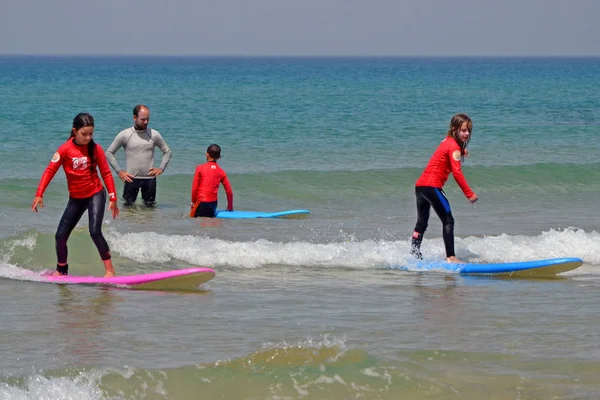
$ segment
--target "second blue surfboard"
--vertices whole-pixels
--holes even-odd
[[[458,264],[448,263],[444,261],[434,262],[419,261],[413,264],[401,267],[398,269],[409,271],[444,271],[457,272],[462,275],[486,275],[516,277],[551,277],[577,268],[583,264],[583,260],[579,258],[555,258],[551,259],[517,262],[495,263],[472,263]]]
[[[289,210],[278,212],[270,212],[248,211],[234,211],[218,210],[214,218],[233,219],[242,219],[265,218],[297,218],[305,216],[310,214],[310,210]]]

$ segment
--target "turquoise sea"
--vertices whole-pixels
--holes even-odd
[[[596,309],[600,299],[600,58],[442,58],[90,57],[0,56],[0,399],[505,399],[600,398],[600,317]],[[26,280],[27,273],[55,266],[54,233],[68,197],[64,174],[59,172],[45,194],[45,206],[38,215],[29,209],[40,177],[56,149],[68,138],[72,119],[80,111],[90,112],[96,119],[95,141],[106,149],[119,131],[132,125],[132,107],[142,102],[151,109],[150,126],[160,132],[173,150],[172,161],[158,181],[157,208],[135,206],[113,221],[106,216],[104,229],[119,275],[198,266],[214,267],[217,277],[194,292],[153,292],[46,284]],[[552,280],[470,278],[447,272],[395,269],[412,263],[408,251],[416,216],[413,184],[446,132],[452,114],[469,113],[475,126],[463,172],[481,201],[471,206],[451,176],[445,188],[455,216],[457,257],[470,262],[502,262],[580,256],[585,265]],[[279,211],[289,209],[310,209],[308,219],[198,221],[187,217],[193,172],[211,142],[223,147],[221,165],[230,176],[237,210]],[[71,274],[100,276],[104,269],[87,231],[86,215],[69,240]],[[440,222],[433,214],[422,248],[426,259],[437,260],[444,256]]]

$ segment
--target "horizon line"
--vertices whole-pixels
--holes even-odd
[[[586,54],[550,54],[528,55],[506,54],[489,54],[475,55],[471,54],[457,55],[437,55],[433,54],[427,55],[420,55],[378,54],[300,54],[245,54],[241,53],[221,54],[202,53],[194,54],[183,53],[181,54],[157,54],[147,53],[133,54],[111,53],[4,53],[0,52],[0,57],[103,57],[126,58],[144,57],[149,58],[444,58],[448,59],[471,58],[600,58],[600,54],[596,55]]]

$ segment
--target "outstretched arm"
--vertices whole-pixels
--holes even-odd
[[[50,162],[46,168],[41,178],[32,203],[32,211],[38,212],[37,207],[43,208],[43,195],[47,187],[51,181],[62,164],[64,155],[61,147],[54,154]]]
[[[466,197],[473,203],[477,200],[477,196],[475,194],[471,189],[468,184],[463,174],[460,161],[462,156],[460,150],[456,148],[454,149],[451,148],[450,151],[453,152],[449,155],[452,172],[454,178]]]

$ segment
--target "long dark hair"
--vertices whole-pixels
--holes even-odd
[[[73,121],[72,128],[78,130],[84,127],[90,126],[94,127],[94,119],[92,115],[88,113],[80,113],[76,115]],[[95,150],[95,143],[92,138],[87,146],[88,150],[88,154],[91,162],[90,165],[90,169],[94,172],[96,165],[96,158],[94,150]],[[72,129],[70,136],[72,139],[75,135]]]
[[[447,134],[448,137],[453,137],[458,143],[461,149],[461,164],[464,160],[465,152],[471,138],[469,134],[469,138],[465,143],[458,141],[457,134],[460,130],[462,126],[466,121],[467,125],[467,128],[471,135],[473,126],[472,120],[466,114],[462,114],[457,114],[452,117]]]

